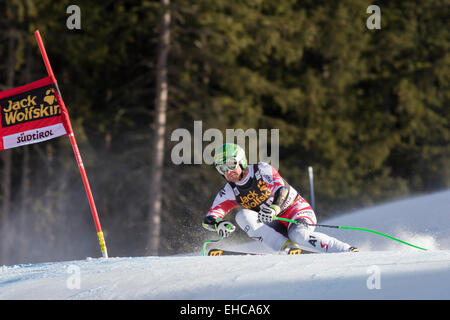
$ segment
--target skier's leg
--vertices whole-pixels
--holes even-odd
[[[242,209],[236,214],[235,218],[236,222],[243,231],[246,232],[249,237],[253,239],[261,242],[265,245],[278,252],[289,239],[279,232],[280,230],[277,231],[275,224],[279,226],[284,228],[285,227],[276,221],[274,221],[270,224],[266,224],[259,221],[257,217],[257,212],[250,210],[246,209]]]
[[[288,228],[288,235],[290,239],[306,250],[318,252],[326,252],[330,253],[335,252],[348,252],[352,246],[326,234],[315,231],[315,226],[310,226],[306,224],[316,224],[317,222],[316,217],[313,210],[302,210],[294,215],[291,219],[300,222],[296,224],[290,224]]]

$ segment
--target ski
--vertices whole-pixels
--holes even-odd
[[[233,251],[218,249],[210,249],[208,253],[208,256],[214,256],[233,255],[265,255],[263,254],[255,253],[241,252]]]
[[[245,252],[233,251],[218,249],[210,249],[208,253],[208,256],[214,256],[235,255],[274,255],[270,253],[255,253]],[[298,249],[299,250],[294,250],[289,253],[289,255],[310,254],[314,253],[314,252]]]

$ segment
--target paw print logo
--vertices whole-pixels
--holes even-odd
[[[47,104],[52,105],[53,105],[56,99],[54,94],[54,90],[53,88],[46,90],[46,95],[43,99]]]
[[[258,183],[258,188],[262,191],[268,190],[267,189],[267,185],[261,180],[259,180]]]

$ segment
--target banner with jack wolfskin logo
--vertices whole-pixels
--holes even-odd
[[[66,124],[62,113],[63,111],[58,101],[55,84],[49,76],[45,78],[26,85],[5,91],[0,92],[0,150],[7,149],[44,141],[69,134],[69,128]]]

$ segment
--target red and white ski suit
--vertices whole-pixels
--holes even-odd
[[[228,182],[223,189],[219,191],[211,207],[205,217],[223,218],[233,209],[239,205],[243,208],[236,214],[235,219],[240,228],[251,238],[259,241],[276,251],[280,250],[288,239],[296,243],[303,249],[318,252],[340,252],[349,250],[350,245],[325,234],[314,231],[316,227],[307,224],[316,224],[317,220],[311,205],[299,195],[297,191],[282,178],[276,169],[269,164],[262,162],[248,166],[248,175],[239,183]],[[258,213],[262,207],[271,205],[275,198],[281,209],[279,217],[305,222],[294,224],[284,221],[276,220],[269,223],[263,223],[258,220]],[[280,203],[277,191],[281,188],[285,191],[283,199]]]

